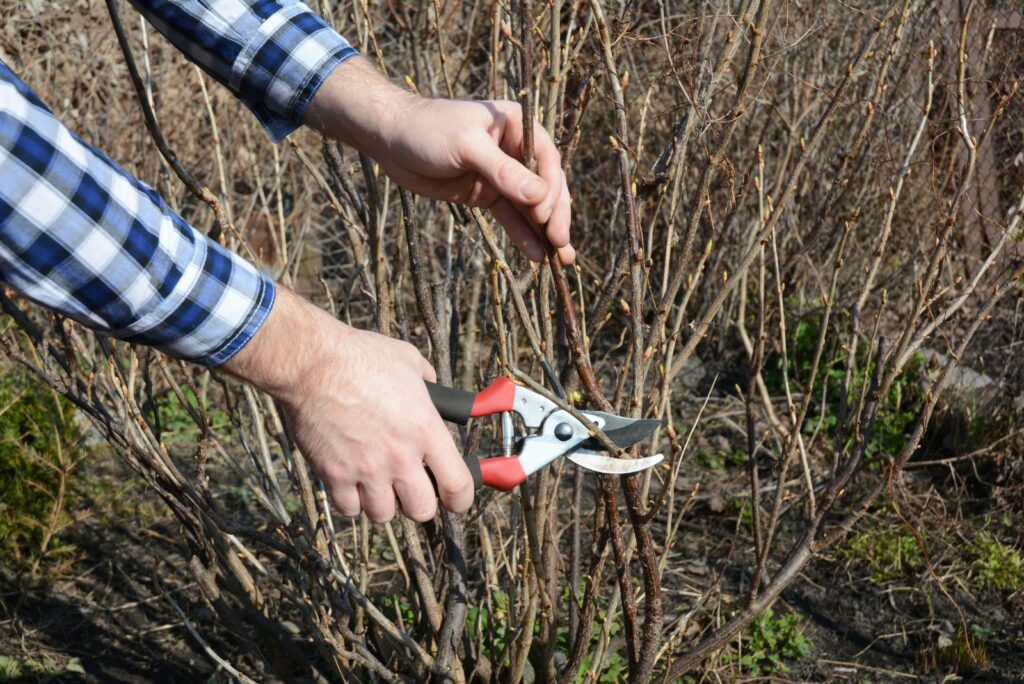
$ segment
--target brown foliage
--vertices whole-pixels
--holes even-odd
[[[962,13],[913,0],[809,8],[786,0],[608,5],[600,0],[340,4],[323,11],[391,75],[432,96],[521,98],[557,139],[571,177],[579,264],[570,270],[531,267],[514,254],[487,215],[410,197],[355,153],[303,133],[272,147],[239,106],[127,12],[123,18],[142,87],[167,144],[199,187],[192,194],[153,145],[103,9],[38,11],[10,3],[0,37],[3,55],[72,128],[160,190],[196,227],[217,233],[284,283],[317,299],[347,321],[408,339],[430,354],[442,381],[476,388],[502,373],[559,390],[574,402],[665,421],[665,428],[640,449],[672,453],[666,466],[644,477],[599,480],[559,463],[511,495],[484,494],[466,518],[444,515],[422,529],[403,519],[381,528],[335,520],[319,483],[312,481],[271,400],[216,374],[175,364],[150,351],[99,339],[77,326],[2,302],[29,337],[4,336],[5,348],[86,412],[107,440],[177,515],[201,597],[234,636],[217,662],[240,677],[302,677],[519,681],[529,669],[538,681],[572,681],[584,664],[595,679],[614,652],[624,655],[633,680],[673,679],[695,669],[768,607],[805,567],[852,528],[911,460],[954,367],[978,331],[1019,293],[1017,243],[1024,198],[1019,182],[998,214],[980,216],[986,239],[970,231],[978,215],[979,151],[1000,140],[996,163],[1008,163],[1002,116],[1020,101],[1013,71],[974,73],[997,58],[991,52],[969,65],[985,10],[972,1]],[[713,392],[746,445],[750,525],[737,525],[731,553],[750,575],[745,595],[728,600],[720,592],[721,573],[682,583],[672,569],[698,485],[681,477],[692,454],[687,445],[706,428],[707,386],[685,380],[700,360],[719,359]],[[919,413],[898,448],[885,451],[881,470],[865,471],[866,454],[891,389],[923,346],[941,350],[949,360],[923,391]],[[190,414],[200,432],[192,449],[168,449],[146,406],[160,390],[201,398]],[[231,473],[256,499],[247,517],[226,512],[212,470]],[[494,443],[493,426],[476,424],[459,436],[474,453]],[[214,406],[231,415],[231,429],[217,435],[205,413]],[[798,325],[814,322],[807,349],[793,346]],[[987,94],[988,116],[976,116],[977,98]]]

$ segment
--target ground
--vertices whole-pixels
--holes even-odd
[[[75,565],[61,576],[21,591],[11,580],[4,583],[0,619],[0,666],[12,681],[181,681],[221,677],[173,609],[180,605],[218,649],[231,648],[216,634],[192,588],[154,587],[147,578],[174,575],[161,567],[184,563],[173,518],[125,468],[108,454],[95,457],[81,475],[74,522],[66,536],[75,549]],[[776,615],[797,614],[799,627],[811,646],[807,658],[785,660],[774,676],[789,681],[941,681],[956,669],[965,681],[994,682],[1024,681],[1024,623],[1019,619],[1023,593],[979,589],[971,574],[972,555],[957,553],[956,538],[1000,510],[1012,516],[1014,530],[1020,525],[1020,484],[1012,492],[995,485],[988,496],[961,502],[975,512],[938,536],[933,529],[925,532],[936,575],[913,563],[905,568],[886,567],[886,556],[876,570],[841,547],[810,567],[773,608]],[[745,559],[735,556],[727,567],[719,565],[727,552],[736,516],[727,510],[719,512],[711,494],[695,507],[688,525],[682,570],[693,583],[724,568],[723,594],[738,592],[749,578]],[[939,467],[909,471],[904,496],[919,502],[927,493],[950,489],[959,478],[991,476],[993,483],[1014,475],[1010,449],[949,470]],[[981,666],[965,661],[955,666],[951,657],[964,621],[975,636]],[[883,501],[867,526],[873,535],[888,530],[902,535],[906,527]],[[742,469],[706,468],[707,489],[726,493]],[[723,664],[717,667],[726,680],[743,675]]]
[[[69,572],[27,588],[6,577],[3,586],[0,625],[0,680],[57,681],[177,682],[208,678],[214,670],[158,588],[149,585],[149,577],[159,577],[161,564],[182,563],[175,522],[119,462],[98,455],[85,472],[75,513],[76,521],[66,534],[67,542],[74,546],[74,566]],[[167,598],[188,605],[172,589]],[[193,619],[197,613],[195,605],[191,610]]]
[[[825,551],[787,590],[764,618],[687,681],[739,681],[770,677],[785,681],[939,681],[1024,682],[1024,578],[1020,532],[1024,527],[1024,439],[1005,417],[980,422],[950,403],[943,408],[914,460],[847,538]],[[176,520],[153,493],[106,444],[86,434],[86,456],[75,468],[66,526],[60,534],[60,551],[35,576],[0,563],[0,681],[148,681],[227,680],[189,629],[191,624],[215,651],[231,661],[236,655],[232,637],[214,619],[194,585],[181,584],[187,560]],[[720,576],[711,598],[725,618],[748,589],[754,562],[749,544],[748,472],[741,433],[730,418],[741,404],[728,391],[718,391],[707,401],[701,431],[687,451],[675,492],[684,497],[701,484],[668,556],[663,579],[667,635],[674,634],[677,621]],[[235,516],[250,514],[251,498],[211,463],[213,489]],[[884,442],[850,487],[854,495],[886,475],[888,460]],[[779,561],[800,530],[802,500],[790,502],[794,512],[780,528],[775,561]],[[171,447],[190,450],[194,438],[173,411],[162,415]],[[691,624],[681,632],[677,646],[696,639],[707,625]],[[610,670],[602,682],[624,681]],[[901,430],[897,414],[888,421]],[[388,582],[383,570],[375,581]]]

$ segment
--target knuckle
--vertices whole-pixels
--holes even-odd
[[[497,174],[499,180],[506,182],[512,180],[516,174],[518,170],[517,164],[513,160],[506,159],[499,166]]]
[[[317,474],[323,483],[330,489],[335,489],[345,484],[347,473],[345,468],[340,464],[332,460],[320,468]]]
[[[457,204],[464,204],[473,207],[482,205],[481,200],[482,191],[479,185],[475,183],[464,187],[455,189],[452,194],[450,201]]]
[[[412,506],[407,510],[403,509],[407,517],[417,522],[423,523],[432,519],[436,513],[436,503],[432,504],[421,504]]]
[[[443,422],[432,420],[429,432],[425,435],[426,443],[432,445],[434,450],[438,453],[443,454],[448,458],[456,461],[460,459],[459,453],[455,446],[451,433],[447,427]]]
[[[507,115],[517,115],[521,116],[522,111],[521,104],[517,101],[506,99],[502,99],[495,102],[500,110]]]
[[[415,346],[410,343],[403,340],[393,340],[397,353],[404,356],[411,357],[414,355],[419,355],[419,353]]]
[[[401,470],[404,474],[408,474],[415,473],[422,469],[424,464],[423,460],[422,451],[420,445],[426,443],[425,440],[417,443],[416,447],[411,448],[406,452],[402,454],[399,460],[398,465]]]
[[[378,479],[381,475],[383,468],[376,458],[365,458],[361,460],[359,469],[360,479],[361,482],[372,482]]]
[[[438,487],[439,493],[446,498],[454,498],[472,489],[472,479],[466,468],[459,468],[448,477],[443,484],[439,482]]]

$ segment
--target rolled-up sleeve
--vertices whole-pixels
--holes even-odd
[[[303,116],[311,100],[328,75],[340,63],[357,53],[350,44],[304,4],[294,0],[131,0],[132,4],[163,34],[193,61],[230,90],[252,111],[274,141],[279,141],[301,125]]]
[[[271,310],[275,293],[273,282],[249,263],[192,228],[149,187],[68,131],[20,79],[0,60],[0,278],[28,298],[96,330],[127,341],[156,347],[173,356],[211,366],[227,361],[253,337]]]

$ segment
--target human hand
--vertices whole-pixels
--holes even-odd
[[[395,339],[346,326],[283,287],[278,287],[277,301],[257,335],[222,368],[262,388],[281,402],[287,411],[296,444],[329,491],[332,503],[343,515],[356,516],[362,509],[373,522],[386,522],[396,515],[396,497],[405,516],[421,522],[434,518],[438,496],[447,510],[464,513],[471,506],[474,494],[473,480],[445,425],[430,401],[424,380],[436,381],[433,368],[415,347]],[[436,480],[436,493],[424,466],[429,466]],[[297,355],[295,341],[302,340],[302,353]]]
[[[557,147],[543,128],[534,121],[537,174],[533,173],[522,164],[524,125],[520,105],[507,101],[469,101],[420,98],[390,83],[365,61],[355,57],[340,65],[321,87],[307,111],[305,121],[326,134],[342,140],[373,156],[396,183],[423,196],[490,209],[496,220],[503,225],[516,247],[532,260],[541,262],[546,254],[540,235],[556,248],[561,262],[568,265],[576,258],[570,240],[571,200]]]

